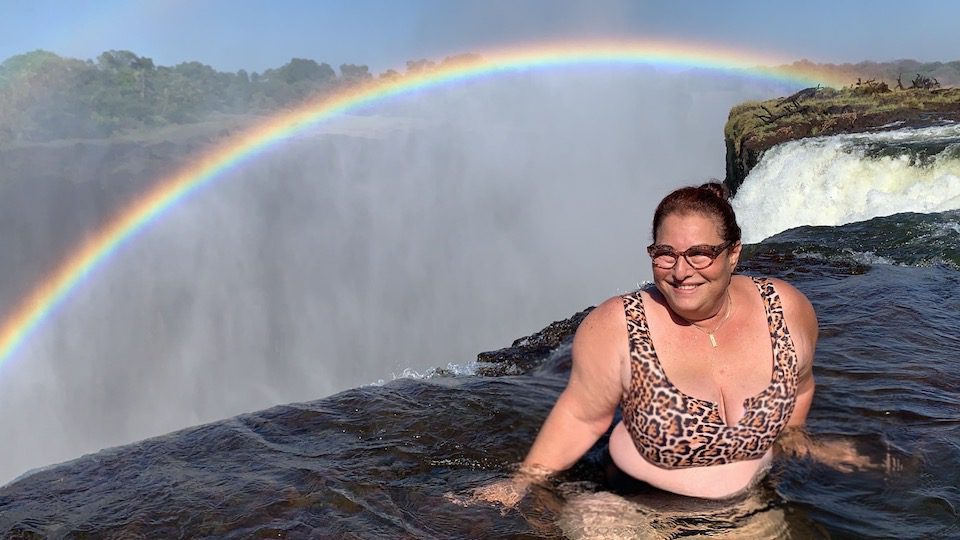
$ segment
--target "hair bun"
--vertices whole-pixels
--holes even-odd
[[[729,200],[729,191],[725,184],[715,181],[701,184],[698,189],[707,191],[711,193],[722,200],[726,201]]]
[[[741,237],[741,230],[736,221],[735,211],[729,201],[730,194],[726,185],[715,179],[710,179],[710,181],[699,186],[688,186],[679,188],[670,193],[661,200],[654,213],[652,232],[652,238],[656,241],[662,223],[665,217],[677,212],[684,214],[691,213],[697,213],[715,219],[721,237],[726,241],[739,241]]]

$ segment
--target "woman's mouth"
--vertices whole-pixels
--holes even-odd
[[[671,284],[674,288],[680,291],[693,291],[701,284]]]

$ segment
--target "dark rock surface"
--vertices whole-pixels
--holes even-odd
[[[550,354],[564,345],[570,344],[578,327],[583,320],[594,308],[590,307],[573,315],[567,319],[554,322],[538,332],[529,336],[519,338],[513,342],[511,346],[493,351],[478,353],[479,366],[477,372],[480,376],[493,376],[525,373],[541,365]]]

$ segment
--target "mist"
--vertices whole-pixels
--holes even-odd
[[[495,349],[616,294],[632,290],[651,276],[645,252],[654,205],[672,188],[724,175],[723,125],[730,107],[745,100],[783,95],[792,90],[771,82],[736,78],[709,72],[596,67],[558,72],[529,71],[452,84],[392,99],[311,128],[234,170],[160,217],[92,274],[0,371],[0,430],[9,442],[0,451],[0,483],[30,470],[112,446],[278,404],[317,399],[358,385],[375,384],[453,364],[467,370],[480,351]],[[49,188],[27,211],[37,240],[72,208]]]

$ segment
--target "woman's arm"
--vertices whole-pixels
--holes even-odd
[[[773,280],[782,300],[787,325],[790,330],[798,356],[798,393],[795,407],[787,427],[777,440],[777,447],[782,453],[789,456],[814,460],[837,470],[846,472],[856,470],[883,467],[872,462],[870,458],[859,453],[853,441],[841,438],[821,439],[813,439],[804,428],[807,416],[810,409],[815,391],[815,382],[813,374],[814,353],[818,336],[818,324],[814,309],[805,295],[784,281]]]
[[[559,471],[570,467],[605,433],[611,423],[622,392],[621,377],[621,353],[618,347],[626,337],[626,324],[621,299],[617,297],[605,302],[588,315],[578,329],[573,342],[571,375],[566,388],[561,394],[542,427],[522,466]]]
[[[797,355],[798,383],[797,397],[793,412],[788,423],[789,428],[804,426],[815,392],[815,382],[813,374],[814,355],[818,336],[818,322],[814,308],[804,294],[785,281],[774,279],[774,285],[780,296],[784,312],[785,321],[789,330]]]
[[[518,473],[511,478],[479,489],[473,494],[476,498],[511,506],[521,499],[531,484],[545,479],[554,473],[568,468],[587,452],[610,426],[622,392],[621,377],[621,364],[627,332],[622,300],[615,296],[594,309],[579,326],[573,342],[571,375],[566,388],[561,394],[540,430]]]

